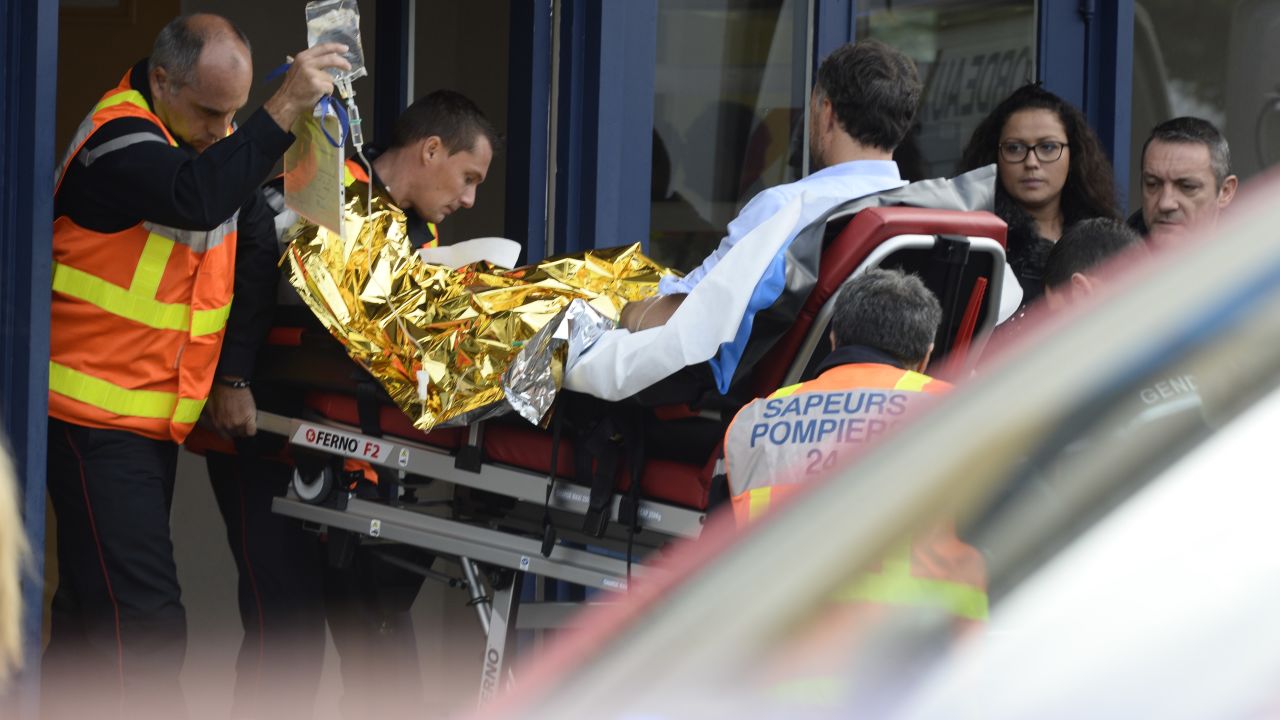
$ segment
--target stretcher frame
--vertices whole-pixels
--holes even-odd
[[[643,577],[653,572],[642,556],[675,540],[699,537],[707,512],[647,499],[639,500],[640,530],[628,540],[639,550],[640,559],[629,562],[591,548],[619,548],[618,538],[596,539],[561,531],[561,539],[544,557],[540,540],[530,535],[537,520],[531,518],[522,529],[519,519],[493,527],[438,516],[394,502],[373,502],[343,491],[335,504],[317,505],[300,500],[292,493],[273,502],[274,512],[320,526],[348,531],[362,538],[406,544],[456,559],[486,638],[479,693],[481,704],[494,696],[511,677],[507,655],[518,630],[561,626],[572,609],[568,603],[548,603],[542,613],[536,604],[524,604],[531,612],[528,624],[520,624],[520,592],[526,573],[615,593],[625,593],[631,576]],[[544,504],[559,515],[582,518],[587,512],[590,488],[564,478],[557,478],[547,501],[548,473],[485,461],[478,472],[460,468],[451,450],[395,436],[375,437],[329,418],[296,418],[259,411],[258,431],[284,436],[292,445],[341,457],[365,461],[398,473],[399,478],[416,476],[512,498],[519,507],[536,508],[535,518],[541,518]],[[991,238],[966,235],[968,252],[989,255],[992,263],[986,311],[973,336],[963,368],[970,370],[995,325],[1006,267],[1003,243]],[[812,354],[825,337],[836,299],[833,293],[821,306],[787,368],[782,385],[799,382]],[[898,251],[930,249],[940,242],[945,230],[933,235],[913,233],[897,234],[876,245],[848,277],[878,266]],[[487,591],[479,564],[505,570],[510,577]],[[619,528],[620,493],[614,493],[610,527]],[[480,426],[469,428],[469,445],[479,444]],[[566,547],[565,539],[584,547]]]

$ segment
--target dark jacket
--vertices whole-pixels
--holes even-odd
[[[1007,260],[1023,290],[1022,307],[1026,307],[1041,297],[1043,293],[1043,276],[1049,253],[1053,246],[1053,242],[1041,236],[1034,220],[1019,204],[999,188],[996,193],[995,206],[996,214],[1007,223],[1006,248]]]
[[[1149,229],[1146,225],[1143,217],[1141,208],[1129,216],[1126,222],[1128,226],[1145,239],[1149,234]]]

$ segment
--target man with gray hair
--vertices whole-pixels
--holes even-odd
[[[878,357],[875,361],[922,373],[926,367],[933,351],[935,336],[943,314],[939,302],[917,276],[891,270],[873,269],[847,282],[839,292],[832,320],[831,341],[835,349],[825,362],[824,366],[866,361],[861,359],[850,359],[850,354],[865,355],[864,351],[850,351],[849,348],[864,348],[888,356],[888,361]]]
[[[186,626],[169,527],[178,448],[199,418],[214,381],[236,385],[252,368],[252,352],[222,342],[227,328],[260,321],[230,311],[237,255],[274,278],[276,256],[273,220],[258,188],[294,139],[288,128],[334,86],[329,69],[349,70],[344,45],[328,43],[298,53],[277,92],[237,130],[231,119],[247,101],[253,73],[248,43],[242,31],[220,15],[197,14],[174,19],[156,38],[152,57],[138,62],[102,97],[77,130],[60,169],[54,199],[47,485],[57,519],[58,587],[52,603],[50,644],[45,656],[44,695],[48,716],[85,714],[178,718],[187,715],[178,679],[186,649]],[[237,307],[253,294],[236,283]]]
[[[1238,183],[1237,177],[1230,173],[1230,153],[1227,141],[1212,123],[1196,117],[1178,117],[1156,125],[1144,145],[1141,158],[1142,209],[1141,224],[1130,222],[1155,245],[1162,245],[1179,241],[1192,229],[1212,225],[1233,199]]]
[[[779,389],[766,398],[750,402],[735,417],[725,437],[725,465],[735,516],[741,524],[749,523],[791,486],[833,469],[846,447],[868,443],[891,428],[906,408],[911,394],[936,394],[950,390],[950,385],[923,374],[931,355],[942,313],[939,301],[918,277],[895,270],[871,269],[844,283],[836,300],[831,329],[832,351],[819,365],[817,378]]]

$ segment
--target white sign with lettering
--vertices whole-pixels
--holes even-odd
[[[388,457],[393,447],[391,444],[372,439],[353,435],[322,426],[316,426],[304,423],[300,425],[290,441],[294,444],[355,458],[381,463]]]

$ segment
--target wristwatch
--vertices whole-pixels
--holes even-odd
[[[251,381],[246,378],[240,378],[232,379],[219,376],[215,376],[215,382],[226,387],[237,389],[243,389],[251,387]]]

